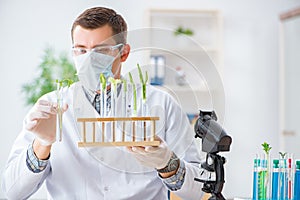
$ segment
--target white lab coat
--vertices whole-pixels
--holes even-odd
[[[81,136],[81,131],[76,121],[77,117],[83,117],[87,115],[91,118],[98,115],[85,96],[79,83],[75,83],[68,89],[65,88],[64,102],[69,104],[69,109],[63,114],[63,137],[62,142],[56,142],[52,146],[49,162],[45,170],[39,173],[34,173],[29,170],[26,164],[26,154],[28,147],[34,140],[34,135],[23,128],[23,129],[13,145],[4,174],[3,188],[9,199],[27,199],[45,182],[48,193],[48,199],[60,200],[61,199],[106,199],[110,200],[119,199],[134,199],[132,200],[151,199],[159,200],[167,199],[167,188],[155,170],[143,166],[123,147],[98,147],[80,148],[77,144]],[[194,177],[199,177],[198,165],[190,163],[199,163],[201,159],[199,149],[201,148],[194,143],[194,134],[185,115],[181,110],[179,106],[170,95],[153,87],[147,86],[147,103],[152,116],[159,116],[160,120],[157,126],[158,136],[165,140],[168,145],[180,158],[184,160],[186,168],[185,180],[181,189],[175,192],[176,195],[180,196],[184,199],[201,199],[202,195],[201,189],[203,184],[194,181]],[[55,93],[53,92],[41,97],[54,103],[56,99]],[[138,87],[138,100],[140,97],[140,88]]]

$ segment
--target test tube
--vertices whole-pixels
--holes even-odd
[[[111,85],[111,116],[114,116],[115,118],[116,114],[116,109],[117,103],[116,105],[117,97],[117,86],[116,86],[112,84]]]
[[[293,199],[293,194],[294,176],[293,178],[294,174],[293,157],[292,153],[291,155],[290,153],[288,156],[287,163],[288,161],[287,165],[288,169],[287,170],[287,196],[289,200],[293,200],[294,198]]]
[[[62,139],[62,114],[63,98],[61,84],[60,82],[57,82],[57,87],[56,91],[57,99],[57,107],[56,124],[56,141],[60,142]]]
[[[278,184],[279,178],[279,161],[278,159],[274,159],[273,162],[272,179],[272,200],[278,200],[278,192],[279,182]]]
[[[287,198],[287,172],[286,167],[287,167],[286,163],[286,159],[282,158],[279,161],[279,200],[286,200]]]
[[[259,173],[259,181],[258,194],[258,198],[261,200],[266,200],[267,198],[267,186],[266,182],[267,178],[266,180],[267,172],[267,161],[266,159],[262,159],[261,162],[261,170],[257,173]]]
[[[107,111],[107,92],[106,87],[105,89],[101,91],[100,96],[101,102],[100,100],[101,113],[101,117],[106,117]]]
[[[294,180],[294,199],[296,200],[300,199],[300,160],[296,161],[296,166]]]
[[[127,103],[127,81],[123,81],[122,84],[122,88],[121,92],[122,98],[121,107],[122,105],[121,113],[122,111],[122,117],[126,117]]]
[[[126,99],[127,103],[126,108],[126,117],[131,117],[133,112],[133,97],[134,99],[133,94],[133,88],[131,83],[128,83],[127,86],[127,90]]]
[[[257,155],[256,154],[256,158],[254,160],[253,176],[253,192],[252,199],[254,200],[258,200],[258,171],[260,163],[260,161]]]
[[[149,115],[149,111],[147,101],[146,99],[141,98],[142,111],[141,115],[144,116],[148,116]]]

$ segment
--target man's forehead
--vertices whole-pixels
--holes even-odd
[[[111,27],[108,25],[103,26],[95,29],[89,29],[82,27],[78,25],[78,26],[75,27],[73,34],[73,41],[74,45],[91,45],[96,46],[94,45],[109,44],[115,44],[115,36],[113,36],[113,32]]]

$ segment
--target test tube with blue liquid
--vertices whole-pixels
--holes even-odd
[[[165,68],[166,60],[164,56],[160,55],[151,55],[151,60],[150,58],[151,66],[151,85],[163,85],[164,81],[165,73]]]
[[[272,200],[278,200],[278,195],[279,181],[278,183],[279,179],[279,161],[278,159],[274,159],[273,162],[272,179]]]
[[[281,158],[279,161],[279,196],[278,194],[279,200],[286,200],[287,198],[287,165],[286,160],[285,158]]]
[[[300,160],[296,161],[296,166],[294,180],[294,199],[296,200],[300,199]]]
[[[253,176],[253,192],[252,199],[254,200],[258,200],[258,172],[260,165],[260,160],[257,155],[256,158],[254,160]]]

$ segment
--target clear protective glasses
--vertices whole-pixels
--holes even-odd
[[[76,56],[82,55],[90,51],[93,52],[99,53],[107,55],[115,55],[116,50],[122,51],[124,44],[120,43],[116,45],[109,45],[97,46],[91,49],[88,49],[80,47],[72,47],[72,53],[75,57]]]

